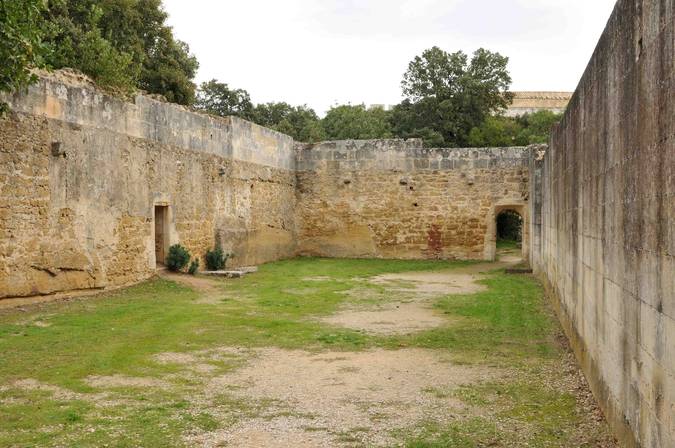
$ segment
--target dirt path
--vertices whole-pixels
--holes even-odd
[[[453,294],[472,294],[486,289],[478,281],[485,277],[481,274],[487,271],[519,264],[523,260],[515,256],[501,257],[498,263],[481,263],[445,271],[400,273],[380,275],[367,280],[371,284],[383,287],[385,292],[376,294],[373,289],[363,288],[347,293],[362,299],[370,299],[374,304],[367,306],[348,305],[338,313],[321,319],[323,323],[359,330],[373,334],[406,334],[417,332],[447,324],[449,320],[432,308],[434,299]]]
[[[200,293],[200,296],[195,303],[210,304],[217,303],[224,299],[226,295],[223,290],[223,283],[211,278],[204,277],[196,275],[191,275],[174,273],[167,271],[162,271],[158,274],[162,279],[170,280],[188,287]]]

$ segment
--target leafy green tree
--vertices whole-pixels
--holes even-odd
[[[50,49],[47,63],[55,69],[67,67],[78,69],[95,79],[100,85],[129,92],[135,88],[140,69],[133,64],[132,54],[121,51],[103,36],[100,24],[104,12],[101,6],[90,0],[49,0],[43,24],[45,31],[45,40]]]
[[[201,84],[200,88],[197,93],[196,108],[205,112],[223,117],[230,116],[237,116],[246,119],[252,119],[254,108],[248,92],[242,89],[231,89],[226,83],[222,83],[212,78],[212,80]]]
[[[474,127],[470,132],[467,143],[471,147],[501,147],[512,146],[521,144],[519,137],[522,131],[522,127],[515,119],[506,117],[496,116],[488,116],[485,120],[479,127]]]
[[[165,28],[157,41],[157,46],[151,57],[147,59],[143,66],[139,83],[139,87],[151,93],[158,93],[164,95],[169,101],[186,105],[193,104],[195,100],[195,86],[192,81],[198,68],[198,63],[195,57],[190,55],[188,45],[182,41],[174,40],[170,29]]]
[[[562,114],[558,114],[545,110],[523,115],[516,118],[517,123],[523,128],[518,138],[521,145],[541,143],[548,143],[552,129],[562,118]]]
[[[264,104],[258,104],[254,109],[252,116],[252,120],[258,124],[277,130],[293,137],[297,141],[313,143],[322,140],[326,137],[320,121],[314,110],[306,106],[292,106],[284,102],[271,102]]]
[[[36,79],[31,73],[29,69],[43,65],[43,57],[45,49],[42,43],[41,14],[44,5],[41,0],[0,0],[0,61],[0,92],[13,92],[25,87]],[[0,102],[0,114],[6,110],[6,105]]]
[[[195,86],[192,81],[198,67],[197,59],[190,54],[188,46],[174,38],[171,28],[165,24],[167,16],[159,0],[48,0],[48,7],[45,11],[43,24],[45,39],[52,51],[47,60],[48,64],[55,68],[69,67],[78,69],[91,76],[101,85],[128,91],[139,87],[151,93],[164,95],[169,101],[190,105],[194,100]]]
[[[390,118],[393,134],[398,137],[405,138],[423,138],[426,147],[443,147],[449,145],[441,131],[444,130],[452,132],[455,128],[457,124],[453,121],[443,121],[440,119],[443,111],[442,107],[446,106],[448,103],[438,103],[435,98],[429,98],[422,99],[414,103],[410,100],[406,99],[392,109],[390,114]]]
[[[331,108],[327,114],[322,120],[322,124],[328,139],[366,139],[389,138],[393,137],[390,121],[390,113],[380,107],[370,108],[366,108],[365,105],[340,105]]]
[[[463,146],[467,144],[470,131],[481,124],[489,114],[497,113],[508,106],[512,96],[509,90],[511,79],[507,69],[508,58],[484,49],[478,49],[470,59],[464,52],[447,53],[436,46],[425,51],[411,61],[402,81],[402,88],[405,99],[392,113],[393,132],[398,136],[409,137],[427,135],[432,137],[424,141],[428,145]]]
[[[476,147],[523,146],[536,143],[548,143],[552,127],[561,119],[561,115],[544,110],[514,118],[499,116],[488,116],[480,126],[472,128],[467,142],[469,146]]]

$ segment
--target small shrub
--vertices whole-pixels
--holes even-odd
[[[199,268],[199,260],[195,258],[191,263],[188,269],[188,273],[191,275],[196,275],[197,272]]]
[[[177,244],[170,247],[168,255],[166,261],[168,269],[174,272],[178,272],[182,270],[189,262],[191,257],[189,251],[185,248],[179,244]]]
[[[230,254],[225,254],[221,248],[216,248],[212,251],[207,251],[205,257],[207,269],[211,271],[216,271],[221,270],[225,267],[227,260],[230,256]]]

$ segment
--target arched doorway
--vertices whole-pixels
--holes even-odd
[[[529,227],[527,202],[514,202],[498,204],[494,206],[491,213],[488,218],[485,251],[486,259],[492,260],[496,259],[498,250],[507,249],[515,255],[522,256],[523,260],[528,260],[529,244]]]

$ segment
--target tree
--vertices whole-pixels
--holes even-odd
[[[515,119],[506,117],[496,116],[488,116],[485,120],[479,127],[474,127],[470,132],[467,143],[471,147],[502,147],[520,145],[521,142],[519,138],[522,131],[522,127]]]
[[[174,40],[170,29],[165,28],[157,39],[155,47],[143,65],[139,83],[139,87],[151,93],[158,93],[164,95],[169,101],[186,105],[193,104],[196,98],[195,86],[192,81],[198,68],[198,63],[195,57],[190,55],[188,45],[182,41]]]
[[[174,39],[172,29],[165,24],[167,16],[161,5],[161,0],[48,0],[48,7],[45,11],[42,25],[45,32],[45,40],[51,49],[47,62],[54,68],[70,67],[78,69],[94,78],[100,85],[128,91],[140,88],[152,93],[163,95],[170,101],[186,104],[194,102],[195,86],[192,82],[198,67],[196,58],[190,55],[188,45]]]
[[[447,129],[456,124],[452,121],[441,121],[442,108],[448,103],[443,103],[439,104],[433,97],[422,99],[414,103],[407,98],[391,110],[390,119],[393,134],[398,137],[405,138],[422,138],[426,147],[441,147],[448,146],[444,136],[439,129]],[[432,126],[436,123],[442,123],[442,126]]]
[[[541,143],[548,143],[553,126],[560,122],[562,118],[562,114],[557,114],[548,110],[543,110],[529,114],[525,114],[515,119],[523,129],[519,136],[519,140],[522,145]]]
[[[230,89],[226,83],[222,83],[212,78],[212,81],[202,83],[197,93],[196,108],[205,112],[223,117],[230,116],[237,116],[246,119],[251,119],[253,115],[253,106],[248,91],[241,89]]]
[[[44,6],[42,0],[0,0],[0,61],[0,92],[13,92],[25,87],[36,79],[30,71],[31,68],[43,65],[43,57],[45,49],[42,43],[42,31],[40,27],[41,13]],[[0,102],[0,113],[6,111],[6,105]]]
[[[561,115],[544,110],[514,118],[499,116],[490,116],[479,126],[472,129],[469,135],[468,142],[469,146],[476,147],[521,146],[538,143],[548,143],[552,126],[561,120]]]
[[[162,7],[161,0],[104,0],[105,17],[103,21],[105,34],[120,48],[134,55],[134,60],[140,62],[141,68],[138,86],[147,92],[163,94],[169,101],[181,104],[192,104],[195,99],[195,91],[196,87],[192,81],[199,66],[195,57],[191,55],[187,44],[174,38],[172,29],[165,24],[168,16]]]
[[[397,136],[410,137],[426,134],[433,137],[432,141],[426,141],[426,145],[441,143],[447,146],[463,146],[467,144],[470,131],[481,124],[486,117],[507,107],[513,97],[509,91],[511,79],[507,69],[508,58],[484,49],[477,50],[470,59],[464,52],[448,53],[437,47],[433,47],[411,61],[402,81],[402,88],[405,98],[404,102],[395,109],[392,115],[394,131]]]
[[[324,139],[324,133],[320,121],[314,110],[306,106],[292,106],[284,102],[271,102],[254,106],[247,91],[243,89],[234,89],[214,79],[201,85],[197,95],[196,108],[205,112],[224,117],[229,116],[236,116],[256,123],[289,135],[298,141],[309,142],[314,142]]]
[[[252,119],[255,123],[277,130],[291,136],[297,141],[312,143],[322,140],[326,137],[320,121],[314,110],[306,106],[292,106],[284,102],[272,102],[264,104],[259,104],[254,108]]]
[[[393,137],[390,121],[390,113],[379,107],[367,109],[364,105],[339,105],[331,108],[322,121],[327,138],[332,139],[365,139],[388,138]]]

